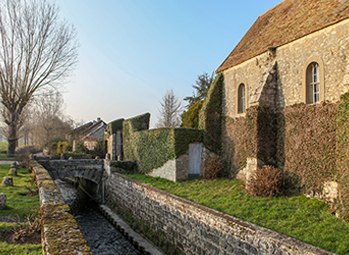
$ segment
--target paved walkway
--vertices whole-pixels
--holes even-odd
[[[18,163],[17,161],[1,160],[0,161],[0,165],[8,165],[9,163],[9,165],[13,163],[13,162],[17,162]]]

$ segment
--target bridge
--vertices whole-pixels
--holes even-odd
[[[105,160],[98,159],[94,160],[92,159],[88,160],[86,159],[78,160],[71,159],[73,160],[38,160],[38,163],[44,167],[47,171],[53,180],[59,179],[63,179],[69,177],[77,178],[77,180],[82,188],[95,200],[100,203],[104,203],[103,193],[103,184],[105,169]]]

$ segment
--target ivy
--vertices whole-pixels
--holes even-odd
[[[122,118],[120,119],[118,119],[111,122],[107,125],[106,130],[109,136],[116,133],[118,130],[122,130],[123,124],[124,119]]]
[[[333,179],[336,174],[336,128],[337,104],[324,103],[321,105],[317,104],[307,105],[299,105],[291,107],[286,107],[284,110],[285,125],[283,133],[280,133],[284,142],[279,144],[278,150],[284,150],[284,170],[294,173],[299,179],[304,192],[321,192],[323,187],[323,183]]]
[[[341,96],[341,100],[338,106],[337,117],[337,131],[336,135],[337,143],[337,156],[338,180],[340,184],[340,199],[341,203],[340,208],[340,216],[349,221],[349,167],[349,150],[348,146],[349,142],[349,93],[346,93]]]
[[[247,158],[257,158],[269,165],[276,165],[277,160],[276,159],[276,116],[270,108],[266,107],[252,106],[246,110],[245,116],[236,118],[225,117],[223,120],[223,137],[222,141],[223,147],[223,155],[227,163],[228,167],[231,171],[233,176],[240,170],[246,166]]]
[[[222,130],[222,104],[223,84],[224,78],[223,73],[219,73],[211,85],[199,115],[199,129],[204,130],[204,146],[213,152],[217,154],[221,154],[222,144],[221,140]]]

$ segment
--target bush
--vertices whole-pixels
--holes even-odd
[[[91,154],[94,158],[98,156],[98,157],[102,159],[105,158],[106,152],[106,144],[105,140],[101,139],[99,140],[98,140],[93,150],[88,151],[87,153]]]
[[[188,128],[193,128],[198,129],[199,121],[199,113],[202,107],[204,101],[202,100],[197,102],[196,103],[189,107],[187,111],[184,111],[181,117],[182,122],[181,127]]]
[[[204,178],[207,179],[214,179],[218,177],[218,176],[222,171],[224,166],[224,162],[219,156],[215,155],[207,155],[204,162],[203,172],[204,170]]]
[[[271,197],[281,195],[283,192],[283,179],[282,174],[280,170],[271,166],[266,165],[261,168],[257,168],[257,169],[251,176],[246,186],[247,191],[250,196],[259,197]]]
[[[17,154],[15,157],[19,164],[19,167],[24,168],[26,168],[27,169],[29,173],[31,173],[30,158],[30,153],[26,152],[28,153],[22,154]]]
[[[57,144],[57,154],[60,154],[65,152],[68,151],[69,143],[65,141],[59,141]]]

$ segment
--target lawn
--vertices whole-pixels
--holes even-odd
[[[26,169],[20,168],[18,171],[18,176],[12,176],[14,185],[12,186],[4,186],[0,185],[0,193],[5,193],[7,198],[7,203],[5,208],[0,211],[0,216],[7,216],[18,217],[16,216],[24,217],[32,210],[39,211],[39,195],[29,197],[25,195],[28,194],[28,189],[25,187],[29,187],[33,190],[36,188],[32,187],[29,181],[33,178],[31,173],[30,175]],[[4,176],[8,176],[8,172],[10,168],[10,165],[0,165],[0,175],[1,181]]]
[[[14,186],[10,186],[8,187],[0,185],[0,193],[5,193],[7,198],[7,204],[5,208],[0,211],[0,216],[25,217],[29,213],[39,210],[39,199],[38,195],[32,196],[24,196],[29,192],[24,186],[31,187],[33,191],[34,189],[29,181],[33,178],[31,173],[30,175],[26,169],[18,169],[18,176],[12,176],[13,178]],[[6,242],[0,241],[0,254],[30,254],[35,255],[42,254],[42,248],[41,244],[9,244]],[[0,223],[0,238],[2,241],[7,232],[11,232],[11,228],[13,225],[13,223]],[[4,176],[8,176],[8,172],[10,168],[10,165],[0,165],[0,175],[1,181]]]
[[[16,159],[12,157],[8,157],[5,155],[7,154],[2,152],[7,152],[8,144],[7,142],[0,142],[0,161],[3,160],[16,160]]]
[[[344,222],[330,214],[326,204],[316,199],[311,199],[302,195],[300,196],[271,198],[257,198],[249,197],[244,190],[243,183],[237,180],[227,179],[218,179],[213,181],[197,179],[192,179],[175,183],[164,179],[151,177],[138,174],[128,174],[127,176],[163,190],[173,194],[244,220],[289,236],[304,242],[338,254],[349,254],[349,224]]]
[[[11,254],[15,255],[16,254],[20,255],[18,254],[42,255],[42,248],[41,244],[20,244],[22,245],[16,244],[8,244],[5,242],[0,241],[0,254]],[[10,232],[13,225],[12,223],[0,223],[0,240],[3,240],[4,235],[9,232]]]

